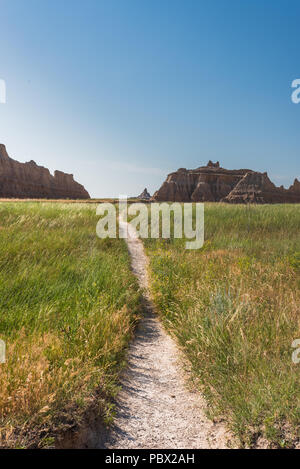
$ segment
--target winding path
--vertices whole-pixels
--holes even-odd
[[[174,341],[165,331],[153,312],[153,306],[149,295],[147,269],[148,260],[145,254],[142,243],[137,237],[133,227],[120,219],[120,226],[123,232],[128,229],[127,245],[131,257],[132,269],[144,291],[144,316],[137,329],[135,338],[130,347],[128,357],[128,365],[121,378],[122,389],[118,397],[117,412],[113,427],[101,443],[101,448],[128,449],[138,448],[149,449],[185,449],[208,448],[225,448],[228,437],[223,425],[211,422],[205,415],[205,402],[199,393],[188,389],[181,363],[180,354]]]

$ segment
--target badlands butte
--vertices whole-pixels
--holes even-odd
[[[151,200],[146,188],[138,198],[156,201],[185,202],[207,202],[248,203],[300,203],[300,181],[296,179],[289,189],[273,184],[266,173],[261,173],[248,169],[230,170],[220,167],[219,162],[215,163],[209,161],[207,165],[191,170],[181,168],[168,175],[159,190],[155,192]],[[90,195],[82,185],[75,181],[72,175],[56,170],[52,176],[48,169],[38,165],[33,161],[21,163],[9,157],[5,145],[0,144],[0,198],[78,199],[89,199]]]
[[[267,174],[254,171],[249,169],[231,170],[225,169],[220,166],[219,162],[215,163],[209,161],[207,165],[193,170],[189,170],[182,168],[170,174],[157,192],[153,195],[153,199],[157,201],[200,202],[254,203],[300,203],[300,182],[296,178],[293,185],[287,190],[283,186],[277,187],[272,183]]]
[[[0,198],[17,198],[66,199],[89,199],[90,197],[88,193],[83,186],[75,181],[72,174],[67,174],[60,171],[55,171],[53,176],[47,168],[39,166],[32,160],[25,163],[21,163],[9,157],[7,153],[5,145],[0,144]]]

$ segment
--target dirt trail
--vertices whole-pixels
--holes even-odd
[[[211,448],[225,448],[228,437],[223,425],[214,423],[207,419],[204,412],[205,402],[199,393],[191,391],[187,388],[185,376],[181,366],[180,353],[174,341],[164,330],[160,323],[153,313],[153,306],[149,297],[147,270],[147,259],[141,241],[136,237],[134,229],[120,219],[120,226],[123,232],[128,228],[128,235],[127,242],[132,264],[132,269],[144,291],[144,316],[137,330],[135,338],[129,350],[128,365],[121,379],[122,389],[118,397],[117,413],[113,427],[110,432],[101,443],[101,447],[120,449],[131,448],[160,449]]]

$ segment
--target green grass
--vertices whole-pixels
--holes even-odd
[[[223,417],[243,445],[254,445],[261,436],[272,446],[286,447],[295,445],[299,440],[300,406],[300,366],[292,362],[292,341],[300,337],[300,205],[246,206],[233,206],[222,204],[205,204],[205,243],[203,249],[196,251],[187,251],[184,247],[184,240],[145,240],[150,262],[153,296],[159,313],[165,325],[177,338],[192,366],[193,376],[207,399],[211,417]]]
[[[0,338],[6,342],[7,352],[7,362],[0,365],[0,428],[1,446],[16,447],[42,446],[53,440],[57,433],[81,422],[87,410],[94,406],[93,413],[108,421],[112,413],[112,399],[116,394],[118,373],[124,361],[124,353],[140,311],[139,293],[136,281],[130,271],[128,254],[125,243],[121,240],[99,240],[96,235],[97,218],[94,205],[80,204],[16,202],[0,204]]]

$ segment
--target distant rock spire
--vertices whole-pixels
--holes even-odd
[[[146,187],[143,192],[138,196],[136,197],[139,199],[144,200],[148,200],[152,197],[151,196],[148,191]]]

